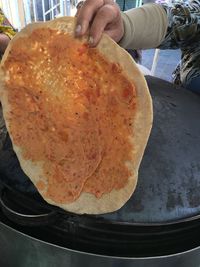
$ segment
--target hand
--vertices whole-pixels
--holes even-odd
[[[83,36],[88,30],[89,34],[89,44],[93,47],[97,45],[101,38],[103,32],[108,34],[114,41],[119,42],[123,36],[124,32],[124,28],[122,19],[118,5],[112,0],[86,0],[83,4],[79,9],[77,13],[77,24],[75,32],[76,37]]]

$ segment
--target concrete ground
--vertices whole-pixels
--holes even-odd
[[[173,71],[180,60],[181,56],[181,54],[180,50],[160,50],[159,54],[157,68],[156,66],[155,76],[163,79],[169,81],[171,81],[171,76]],[[149,69],[151,69],[152,64],[155,50],[153,49],[149,49],[151,50],[146,50],[142,51],[142,65],[148,68]]]

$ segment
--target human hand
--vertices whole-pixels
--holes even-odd
[[[84,35],[88,30],[89,34],[89,43],[91,47],[95,47],[101,39],[103,32],[108,34],[114,41],[119,42],[123,36],[124,32],[124,28],[122,19],[118,5],[112,0],[86,0],[78,10],[77,15],[77,24],[75,32],[76,37],[80,37]]]

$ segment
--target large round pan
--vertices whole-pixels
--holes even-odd
[[[172,84],[153,77],[147,77],[147,81],[149,86],[153,101],[154,113],[154,122],[151,134],[139,172],[139,176],[137,188],[129,201],[119,210],[113,213],[95,216],[80,216],[81,219],[88,218],[94,222],[95,220],[115,224],[121,224],[155,226],[175,224],[189,221],[200,218],[200,125],[199,121],[200,115],[200,97],[192,93],[181,88],[175,88]],[[0,152],[0,180],[7,186],[35,200],[39,204],[60,212],[60,210],[44,202],[33,185],[20,168],[18,161],[12,149],[12,146],[8,136]],[[2,204],[6,210],[6,206],[2,199]],[[8,211],[12,212],[12,208]],[[62,213],[68,214],[63,211]]]

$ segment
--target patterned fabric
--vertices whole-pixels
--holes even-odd
[[[162,43],[159,48],[164,49],[175,49],[180,48],[182,52],[181,62],[179,64],[173,74],[173,81],[177,84],[181,84],[188,89],[192,90],[192,88],[188,88],[191,83],[192,79],[200,77],[200,0],[192,0],[188,3],[174,4],[170,6],[165,4],[163,6],[166,10],[169,22],[167,33],[165,39]],[[200,84],[199,86],[199,94],[200,92]]]
[[[9,22],[8,20],[3,13],[1,9],[0,10],[0,33],[4,33],[5,34],[11,39],[15,34],[15,32],[13,28]]]

